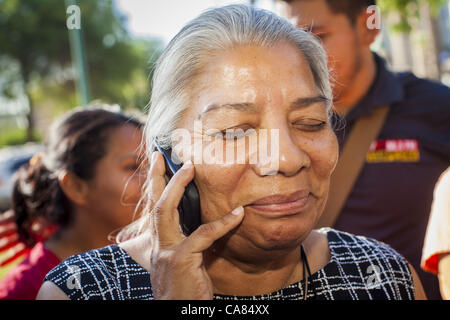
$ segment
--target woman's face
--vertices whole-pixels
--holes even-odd
[[[139,172],[140,158],[139,154],[142,135],[142,130],[132,125],[125,125],[111,129],[107,139],[107,150],[105,156],[96,164],[95,175],[93,179],[88,182],[89,191],[88,200],[89,211],[92,216],[101,220],[103,225],[111,231],[115,229],[123,227],[131,222],[138,202],[141,195],[141,191],[145,176]]]
[[[208,163],[199,163],[192,157],[195,168],[195,183],[199,190],[203,223],[215,220],[239,206],[244,206],[245,212],[244,220],[228,240],[229,245],[248,245],[265,249],[297,246],[311,231],[323,210],[328,191],[330,176],[335,167],[338,156],[337,140],[328,121],[326,105],[315,85],[312,73],[301,52],[291,44],[283,42],[269,49],[256,46],[240,46],[216,55],[194,82],[189,108],[182,118],[180,127],[189,130],[196,137],[202,137],[201,150],[210,155]],[[267,144],[267,150],[275,149],[270,166],[262,160],[256,161],[250,156],[262,151],[261,141]],[[234,138],[227,136],[211,139],[211,135],[227,129],[241,129],[249,134]],[[219,158],[212,162],[221,152],[211,152],[213,143],[217,151],[223,147],[223,155],[228,147],[236,151],[234,159],[227,159],[221,164]],[[239,151],[245,155],[245,163],[238,163]],[[261,129],[265,129],[268,139],[264,141]],[[200,120],[202,130],[198,129]],[[244,148],[238,149],[245,142]]]

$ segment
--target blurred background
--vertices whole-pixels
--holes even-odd
[[[170,0],[0,0],[0,212],[8,208],[12,174],[35,153],[42,149],[42,140],[50,123],[61,114],[70,109],[96,101],[115,105],[129,113],[144,114],[151,92],[152,65],[168,42],[184,24],[207,8],[234,3],[247,3],[270,10],[285,17],[287,12],[284,3],[276,0],[245,0],[237,1],[215,0],[198,0],[192,1]],[[379,0],[378,5],[382,15],[382,31],[372,49],[386,59],[394,71],[413,71],[417,76],[432,79],[450,85],[450,0]],[[0,277],[8,270],[0,270]]]

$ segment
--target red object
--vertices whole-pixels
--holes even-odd
[[[376,151],[380,150],[388,152],[392,152],[415,151],[419,151],[418,141],[414,139],[391,139],[387,140],[379,140],[372,142],[369,151]]]
[[[434,190],[434,197],[423,248],[421,264],[421,269],[439,275],[439,262],[442,255],[450,254],[450,166],[441,176]]]
[[[29,253],[25,259],[11,270],[8,273],[0,282],[0,300],[34,300],[42,284],[44,278],[47,273],[62,261],[51,251],[46,248],[42,242],[38,242]]]
[[[4,267],[18,259],[24,255],[26,255],[32,250],[26,247],[22,244],[24,246],[19,248],[18,250],[14,250],[15,252],[4,260],[0,261],[0,267]]]

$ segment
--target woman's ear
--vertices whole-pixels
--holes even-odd
[[[89,189],[87,183],[71,172],[65,172],[60,174],[58,178],[59,183],[61,188],[66,196],[73,202],[78,205],[82,206],[87,204],[87,197]]]

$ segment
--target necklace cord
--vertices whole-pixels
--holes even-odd
[[[303,245],[301,245],[301,255],[303,267],[303,278],[305,281],[305,289],[304,300],[306,300],[307,299],[308,287],[309,280],[311,279],[311,274],[309,264],[307,258],[306,253],[303,247]],[[311,285],[313,292],[313,296],[315,300],[316,297],[316,291],[314,287],[312,282],[311,281]],[[305,279],[305,265],[308,273],[308,275]]]

